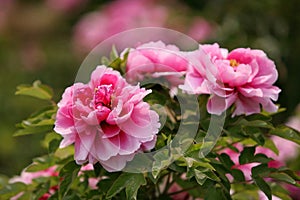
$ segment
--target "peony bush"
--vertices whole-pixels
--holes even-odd
[[[288,161],[297,157],[300,140],[300,132],[286,125],[274,123],[273,117],[284,110],[275,104],[281,90],[275,84],[278,74],[275,64],[263,51],[247,48],[238,48],[230,51],[215,44],[199,45],[197,50],[183,51],[173,44],[166,44],[161,41],[154,41],[125,49],[104,62],[93,70],[87,83],[76,82],[65,90],[59,103],[54,102],[52,89],[38,81],[30,85],[18,86],[16,95],[28,95],[49,102],[49,105],[18,124],[19,129],[14,135],[45,134],[43,143],[48,150],[48,154],[34,159],[32,164],[23,171],[20,177],[8,180],[0,191],[1,198],[6,199],[290,199],[300,192],[299,187],[300,176],[296,172],[286,166]],[[219,124],[220,136],[212,137],[210,124],[215,118],[221,121],[222,116],[225,122]],[[196,127],[194,134],[186,134],[182,127]],[[195,97],[197,108],[191,106],[190,96]],[[155,79],[163,80],[163,86],[158,82],[143,81]],[[206,154],[202,149],[210,149]]]

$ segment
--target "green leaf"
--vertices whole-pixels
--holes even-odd
[[[245,119],[241,119],[243,120],[240,120],[238,124],[245,126],[252,127],[268,128],[271,129],[269,128],[273,128],[273,125],[269,122],[261,120],[255,120],[249,121]]]
[[[208,190],[207,195],[204,199],[205,200],[224,200],[225,198],[222,193],[222,190],[219,188],[212,187]]]
[[[110,188],[107,193],[106,198],[110,199],[111,198],[118,194],[120,192],[125,188],[126,194],[128,200],[135,199],[136,199],[138,189],[139,189],[141,185],[145,185],[146,183],[146,181],[143,175],[144,174],[132,173],[124,173],[119,176]]]
[[[252,162],[267,163],[273,159],[269,158],[264,154],[258,153],[257,155],[256,153],[252,161]]]
[[[255,141],[260,145],[263,146],[265,142],[265,140],[262,134],[262,132],[260,128],[256,127],[254,127],[244,126],[243,128],[242,126],[242,131],[247,135],[248,135]]]
[[[79,173],[80,167],[73,161],[72,161],[68,163],[61,169],[60,173],[60,177],[62,177],[62,180],[59,185],[59,199],[63,199],[67,194],[71,187],[71,185],[73,182],[78,176],[78,171]]]
[[[276,179],[280,181],[284,181],[284,182],[292,184],[296,184],[296,181],[290,176],[284,173],[274,173],[270,174],[270,177]]]
[[[255,146],[253,147],[244,147],[244,148],[239,157],[239,163],[241,164],[245,164],[251,162],[252,162],[252,161],[254,157],[255,150]]]
[[[55,164],[54,162],[54,158],[50,156],[46,155],[47,156],[38,157],[33,159],[33,163],[29,165],[26,169],[26,172],[35,172],[39,171],[44,170],[54,165]]]
[[[277,127],[276,128],[271,130],[269,134],[276,135],[283,138],[294,142],[300,145],[300,133],[297,131],[289,127],[284,125],[281,125]]]
[[[50,153],[54,153],[58,148],[60,144],[61,140],[59,139],[54,139],[49,143],[48,152]]]
[[[242,171],[237,169],[231,169],[231,173],[235,180],[239,182],[244,182],[245,181],[245,177]]]
[[[264,180],[264,179],[258,176],[257,175],[254,179],[255,184],[257,185],[262,192],[264,192],[264,194],[269,198],[267,199],[272,200],[272,192],[270,187]]]
[[[252,176],[253,178],[258,177],[263,177],[267,176],[272,172],[275,170],[272,168],[268,168],[268,165],[266,164],[262,164],[257,166],[256,166],[251,169]]]
[[[172,162],[172,158],[169,153],[169,150],[167,149],[165,149],[160,151],[153,156],[154,158],[154,160],[152,168],[152,174],[154,178],[157,178],[159,174],[162,170],[167,168]]]
[[[234,164],[234,163],[228,155],[224,153],[223,152],[220,156],[219,154],[219,158],[220,160],[228,170],[230,170]]]
[[[272,139],[267,139],[265,142],[264,147],[265,147],[271,150],[277,155],[279,154],[279,151],[276,146]]]
[[[32,86],[28,85],[21,85],[17,87],[16,95],[25,95],[34,97],[39,99],[46,100],[51,100],[53,95],[53,93],[52,89],[48,86],[44,85],[39,81],[35,81]]]
[[[25,184],[20,182],[15,182],[17,183],[14,183],[7,185],[3,188],[0,191],[0,196],[2,200],[2,198],[5,199],[9,199],[14,196],[21,192],[26,190],[26,186]]]
[[[51,132],[53,128],[53,125],[46,125],[44,126],[38,126],[28,127],[24,129],[20,129],[16,131],[16,132],[12,135],[16,137],[17,136],[21,136],[33,134],[38,134],[42,133]]]
[[[196,180],[199,185],[203,185],[207,178],[207,175],[200,171],[196,169],[194,169],[194,172]]]

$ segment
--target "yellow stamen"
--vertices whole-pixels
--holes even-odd
[[[230,62],[230,66],[235,67],[237,67],[239,65],[239,61],[238,63],[235,59],[231,59]]]

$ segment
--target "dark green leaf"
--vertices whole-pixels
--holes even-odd
[[[265,141],[263,136],[262,133],[261,129],[257,127],[252,127],[246,126],[242,128],[242,130],[245,134],[250,136],[250,138],[251,138],[255,141],[260,145],[263,146]]]
[[[99,176],[101,171],[103,168],[99,162],[98,161],[95,165],[94,163],[94,171],[96,176],[98,177]]]
[[[244,148],[239,157],[239,163],[241,164],[245,164],[251,162],[252,162],[253,158],[254,158],[255,148],[256,147],[244,147]]]
[[[61,169],[60,173],[60,177],[62,177],[62,180],[59,185],[59,195],[60,199],[64,198],[70,189],[71,185],[76,178],[78,177],[78,173],[80,169],[80,167],[73,161],[72,161],[68,163]]]
[[[60,144],[60,141],[62,140],[57,139],[53,139],[49,144],[49,145],[48,149],[49,153],[54,153],[58,148]]]
[[[220,160],[228,170],[230,170],[234,164],[230,157],[226,154],[224,153],[222,153],[219,157]]]
[[[143,175],[144,174],[132,173],[124,173],[120,175],[113,184],[108,191],[106,197],[109,199],[113,197],[123,190],[125,187],[126,189],[127,200],[128,199],[136,199],[137,192],[140,186],[146,184],[146,181]]]
[[[267,176],[272,172],[275,170],[272,168],[268,168],[268,165],[266,164],[262,164],[257,166],[256,166],[251,169],[252,176],[253,178],[258,177],[263,177]]]
[[[237,169],[231,169],[231,173],[235,180],[239,182],[244,182],[245,181],[245,177],[242,171]]]
[[[225,198],[222,193],[222,190],[219,188],[211,187],[207,193],[207,196],[203,199],[206,200],[225,200]]]
[[[267,199],[272,200],[272,192],[270,187],[264,180],[264,179],[258,176],[257,175],[254,179],[255,184],[257,185],[262,192],[264,192],[264,194],[269,198]]]
[[[273,159],[269,158],[264,154],[258,153],[257,155],[256,153],[252,161],[252,162],[267,163]]]

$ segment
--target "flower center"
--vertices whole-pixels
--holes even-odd
[[[230,66],[233,67],[237,67],[239,65],[239,61],[238,63],[235,59],[230,59]]]
[[[112,86],[111,84],[109,85],[101,85],[96,88],[95,89],[94,98],[94,102],[95,108],[98,108],[100,106],[110,107],[111,100],[111,96],[113,92]]]
[[[97,111],[97,113],[96,113],[99,124],[106,119],[111,111],[111,98],[113,91],[111,83],[110,85],[101,85],[96,88],[95,87],[94,100],[94,106]]]

